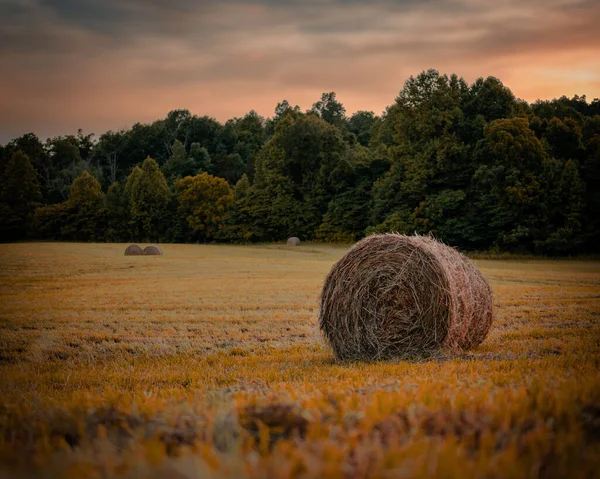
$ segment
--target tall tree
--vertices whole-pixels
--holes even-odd
[[[465,93],[464,107],[463,108],[466,116],[473,118],[480,116],[487,122],[499,119],[511,118],[515,113],[517,109],[517,102],[515,97],[511,90],[504,86],[501,81],[494,77],[487,77],[486,79],[478,78]]]
[[[197,117],[199,116],[192,116],[185,119],[180,126],[180,131],[184,134],[184,138],[179,138],[186,148],[191,148],[192,143],[197,143],[208,151],[210,155],[215,155],[217,143],[216,139],[219,132],[222,128],[222,125],[214,119],[207,116]]]
[[[104,234],[105,218],[105,196],[101,189],[100,182],[86,171],[83,171],[79,177],[74,181],[69,193],[69,197],[66,203],[68,214],[68,219],[61,232],[63,238],[76,241],[103,241],[105,238]]]
[[[545,222],[545,231],[534,241],[536,252],[545,254],[558,255],[567,254],[578,249],[584,241],[581,234],[583,223],[585,192],[585,185],[580,176],[579,169],[574,160],[563,161],[552,158],[545,161],[542,177],[543,185],[542,201],[546,215]]]
[[[336,98],[336,93],[334,92],[322,93],[321,99],[313,104],[310,112],[316,114],[325,121],[330,124],[341,128],[346,121],[346,117],[345,115],[346,111],[344,107]]]
[[[347,158],[348,152],[340,131],[314,115],[287,115],[278,122],[275,134],[265,145],[257,156],[256,173],[251,195],[256,223],[257,237],[267,240],[281,239],[286,236],[295,235],[305,238],[313,238],[317,228],[321,223],[331,197],[336,191],[335,182],[336,172]]]
[[[279,121],[288,114],[292,115],[296,115],[301,114],[301,108],[296,104],[293,108],[291,105],[285,98],[283,101],[277,104],[274,110],[274,116],[265,122],[265,129],[266,137],[269,138],[275,133],[275,129]]]
[[[250,198],[251,184],[246,174],[244,174],[241,179],[237,182],[233,190],[234,201],[231,207],[223,218],[223,224],[217,238],[228,241],[243,242],[255,240],[252,215],[252,205]]]
[[[547,141],[549,152],[554,157],[566,161],[570,159],[577,160],[581,160],[585,153],[582,142],[582,132],[578,123],[573,118],[565,118],[563,122],[558,118],[554,117],[548,122],[543,134],[543,138]]]
[[[125,149],[127,141],[127,133],[124,131],[109,131],[101,135],[94,147],[93,156],[98,159],[102,166],[103,171],[108,184],[112,184],[116,182],[121,168],[125,159],[123,153]]]
[[[178,213],[186,222],[192,233],[192,238],[198,240],[210,240],[215,238],[222,226],[224,216],[233,203],[233,193],[228,183],[224,179],[212,176],[207,173],[203,173],[195,176],[188,176],[177,181],[175,185],[177,191]]]
[[[142,238],[156,241],[163,238],[169,227],[172,218],[169,214],[169,208],[171,193],[164,176],[155,160],[148,156],[144,161],[141,168],[131,173],[132,181],[130,188],[126,188],[130,196],[131,217],[134,225]]]
[[[45,178],[43,174],[48,167],[48,155],[43,144],[34,133],[29,133],[10,141],[7,146],[6,163],[10,158],[11,154],[19,150],[26,154],[29,157],[31,164],[38,174],[38,177],[43,194],[47,185],[44,182]],[[0,167],[0,175],[2,171]]]
[[[210,173],[214,172],[214,167],[209,153],[207,149],[198,142],[195,142],[191,144],[189,153],[193,160],[198,172],[206,172]]]
[[[134,238],[129,224],[130,214],[130,206],[123,187],[117,181],[109,186],[105,199],[105,204],[107,215],[107,222],[106,239],[110,241],[123,242]]]
[[[234,148],[234,152],[240,155],[250,180],[254,179],[255,159],[256,155],[266,140],[265,119],[252,110],[240,120],[235,122],[235,126],[237,133],[237,142]]]
[[[431,209],[425,206],[429,197],[442,196],[431,201],[448,205],[448,200],[452,197],[452,206],[447,212],[460,215],[460,199],[464,197],[464,190],[469,184],[473,169],[468,146],[462,140],[460,133],[464,118],[462,101],[468,88],[465,81],[455,76],[440,75],[437,70],[428,70],[415,77],[409,77],[399,94],[394,105],[388,109],[379,131],[379,141],[388,145],[392,165],[389,171],[375,183],[373,190],[373,208],[371,214],[373,221],[380,224],[373,229],[378,232],[391,230],[408,233],[416,231],[424,233],[445,227],[438,222],[449,220],[448,215],[437,215],[435,224],[432,217],[425,217]]]
[[[541,143],[529,127],[526,119],[515,118],[503,120],[495,120],[486,127],[484,140],[480,142],[475,153],[476,163],[481,164],[473,177],[476,212],[471,220],[476,226],[484,244],[495,244],[507,249],[531,249],[534,241],[539,235],[539,230],[545,226],[539,222],[544,218],[543,193],[541,176],[547,156]]]
[[[37,174],[26,154],[19,150],[12,154],[5,169],[0,187],[0,222],[2,226],[1,241],[11,241],[26,238],[31,230],[34,212],[42,198]]]
[[[177,139],[171,147],[171,155],[162,168],[165,177],[171,181],[187,176],[196,174],[200,167],[196,162],[195,158],[187,152],[184,145]]]
[[[583,231],[584,251],[589,252],[596,251],[600,244],[600,215],[597,214],[600,209],[600,114],[595,116],[586,118],[583,130],[583,140],[585,151],[585,158],[581,164],[581,176],[585,184],[586,191],[584,212]]]
[[[368,146],[371,138],[373,127],[376,121],[376,117],[372,111],[356,111],[351,117],[348,122],[348,128],[356,137],[358,142],[363,146]]]
[[[321,224],[316,231],[316,236],[318,240],[330,242],[353,242],[364,234],[368,222],[370,195],[372,184],[377,175],[378,171],[376,163],[368,150],[360,145],[356,145],[348,150],[344,158],[330,174],[330,178],[333,191]]]

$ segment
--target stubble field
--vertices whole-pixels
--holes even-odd
[[[37,243],[0,246],[0,477],[328,477],[351,478],[400,477],[599,477],[600,463],[600,262],[587,261],[476,261],[493,287],[497,317],[487,341],[461,356],[443,355],[423,360],[364,363],[336,363],[317,330],[318,296],[326,273],[347,248],[311,245],[290,248],[276,245],[260,246],[165,245],[163,257],[123,257],[125,245]]]

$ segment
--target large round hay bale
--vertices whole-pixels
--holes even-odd
[[[289,239],[288,237],[287,244],[289,246],[299,246],[300,244],[300,239],[297,237],[290,237]]]
[[[143,251],[144,256],[145,255],[162,255],[163,253],[162,249],[158,246],[154,245],[150,245],[146,247],[145,247]]]
[[[141,247],[136,244],[134,244],[128,246],[125,251],[125,256],[131,256],[144,255],[144,251]]]
[[[493,318],[492,294],[489,284],[472,262],[456,250],[428,237],[386,234],[370,236],[359,242],[334,265],[326,279],[322,291],[319,324],[337,359],[380,359],[384,358],[424,356],[443,349],[455,352],[471,348],[481,343],[488,334]]]

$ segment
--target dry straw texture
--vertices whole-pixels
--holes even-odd
[[[492,294],[489,284],[472,262],[456,250],[428,237],[387,234],[370,236],[359,242],[334,265],[326,279],[321,296],[320,327],[338,359],[377,359],[393,357],[410,357],[428,355],[443,349],[456,352],[474,347],[481,343],[488,334],[493,318]]]
[[[143,254],[146,255],[162,255],[163,253],[162,249],[159,247],[155,245],[149,245],[143,250]]]
[[[290,237],[287,241],[287,245],[290,246],[296,246],[300,245],[300,241],[298,237]]]
[[[125,256],[141,255],[145,254],[144,250],[139,246],[134,244],[135,245],[130,245],[126,248],[125,252]]]

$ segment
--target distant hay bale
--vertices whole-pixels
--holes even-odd
[[[146,255],[163,255],[163,252],[161,248],[155,245],[150,245],[145,248],[144,247],[143,254]]]
[[[287,244],[289,246],[299,246],[300,244],[300,239],[297,237],[290,237],[289,239],[288,237]]]
[[[125,251],[125,256],[132,256],[143,255],[145,254],[143,249],[139,246],[135,244],[128,246]]]
[[[343,360],[425,356],[443,349],[456,352],[477,346],[486,338],[493,320],[493,305],[491,289],[487,281],[469,259],[454,249],[428,237],[394,234],[372,235],[357,243],[332,268],[322,289],[319,324],[337,359]]]

